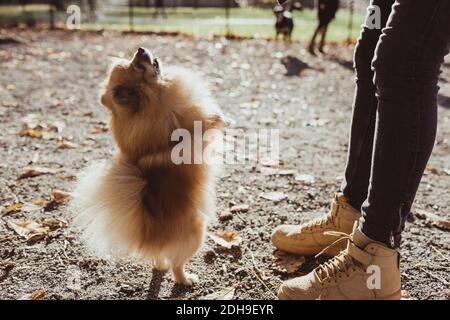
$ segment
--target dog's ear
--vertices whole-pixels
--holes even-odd
[[[123,86],[118,86],[114,88],[113,93],[113,98],[116,103],[123,106],[132,106],[136,108],[138,106],[139,100],[139,95],[138,91],[134,88],[127,87]]]

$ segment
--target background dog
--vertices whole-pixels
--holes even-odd
[[[190,286],[196,279],[195,275],[185,273],[185,264],[198,250],[202,244],[208,219],[214,212],[214,167],[210,164],[176,164],[172,161],[171,152],[175,142],[171,140],[172,131],[182,128],[193,134],[195,121],[201,121],[203,133],[209,129],[223,129],[225,125],[222,114],[203,81],[189,70],[173,67],[163,72],[159,60],[147,49],[139,48],[132,60],[120,60],[113,65],[101,101],[111,115],[110,125],[118,150],[115,158],[95,165],[82,174],[74,194],[74,204],[80,213],[75,220],[76,225],[80,226],[88,243],[98,253],[121,257],[134,257],[146,260],[152,259],[157,269],[171,269],[175,282]],[[212,141],[203,141],[203,147],[211,146]]]
[[[284,39],[287,40],[291,40],[293,28],[294,28],[294,24],[292,12],[290,10],[286,10],[283,6],[279,5],[278,5],[273,8],[273,9],[276,19],[275,27],[276,31],[276,39],[278,39],[279,35],[282,34]]]

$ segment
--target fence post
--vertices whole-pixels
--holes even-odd
[[[349,6],[350,6],[350,10],[348,26],[348,34],[347,41],[349,44],[352,40],[352,34],[353,24],[354,6],[354,0],[351,0]]]
[[[133,0],[129,0],[128,2],[129,14],[129,23],[130,31],[133,31],[134,27],[134,15],[133,4],[134,6]]]
[[[229,37],[231,35],[229,22],[230,14],[230,0],[226,0],[226,37]]]
[[[50,29],[54,29],[55,27],[55,9],[56,5],[55,0],[49,2],[49,19]]]

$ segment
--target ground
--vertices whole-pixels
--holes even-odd
[[[328,54],[315,57],[308,54],[303,43],[286,44],[263,40],[194,39],[187,37],[162,37],[155,35],[16,30],[8,29],[0,32],[21,42],[0,44],[0,148],[1,152],[0,201],[0,299],[31,298],[26,294],[53,299],[197,299],[229,287],[234,299],[271,299],[282,280],[310,271],[317,261],[310,257],[296,272],[289,273],[277,264],[270,241],[271,230],[281,223],[300,223],[327,212],[333,193],[338,191],[345,162],[354,83],[351,59],[353,47],[338,46],[328,47]],[[128,56],[140,45],[152,48],[166,64],[179,64],[201,73],[211,85],[214,94],[226,115],[234,120],[233,127],[247,129],[280,129],[280,153],[282,169],[294,169],[298,174],[283,171],[276,175],[264,165],[227,165],[218,185],[217,204],[218,212],[226,212],[236,205],[248,205],[248,209],[233,214],[229,220],[213,222],[207,232],[213,235],[223,231],[237,232],[242,242],[230,250],[222,249],[209,237],[200,252],[187,265],[188,271],[197,273],[201,279],[192,289],[173,284],[168,274],[153,271],[150,265],[127,261],[114,262],[97,258],[86,250],[71,223],[75,213],[65,203],[65,193],[73,190],[76,175],[90,163],[113,156],[114,145],[107,127],[108,115],[98,102],[100,83],[104,80],[111,56]],[[450,246],[448,228],[450,201],[449,197],[450,65],[447,61],[440,78],[439,125],[435,148],[418,193],[414,210],[404,234],[401,259],[402,289],[413,298],[424,299],[448,298],[449,278],[448,274]],[[29,166],[46,168],[42,175],[19,178]],[[267,200],[260,195],[273,191],[282,193],[287,197],[279,201]],[[25,230],[26,221],[34,221]]]

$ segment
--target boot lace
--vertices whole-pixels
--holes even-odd
[[[303,228],[306,230],[313,231],[311,230],[318,229],[316,228],[322,229],[329,226],[334,226],[334,222],[337,212],[337,210],[333,210],[333,211],[326,215],[312,220],[306,223]]]
[[[337,277],[340,278],[344,275],[349,278],[350,274],[350,271],[355,271],[358,266],[360,266],[360,263],[354,259],[348,254],[347,250],[343,250],[341,253],[328,261],[318,266],[315,270],[316,275],[322,284],[326,281],[336,280]],[[316,255],[316,258],[320,256],[324,253],[330,248],[342,241],[352,241],[351,236],[342,232],[330,231],[323,234],[339,237],[339,238],[326,248]]]

